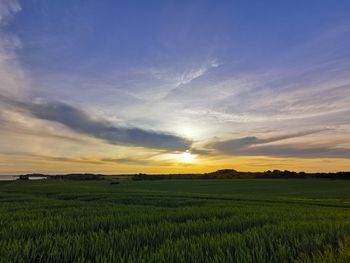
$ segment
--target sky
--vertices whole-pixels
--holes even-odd
[[[339,171],[350,170],[350,1],[334,0],[253,1],[166,1],[62,0],[58,1],[36,0],[0,0],[0,175],[37,172],[46,173],[91,172],[112,174],[123,173],[184,173],[207,172],[225,168],[247,171],[263,171],[273,169],[304,171]]]

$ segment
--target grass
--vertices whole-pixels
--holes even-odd
[[[345,181],[316,179],[312,180],[263,180],[197,180],[123,181],[119,184],[111,184],[110,180],[92,181],[26,181],[0,182],[0,262],[349,262],[350,218],[350,181]]]

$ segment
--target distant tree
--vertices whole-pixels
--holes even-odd
[[[20,175],[18,179],[21,180],[29,180],[29,175]]]

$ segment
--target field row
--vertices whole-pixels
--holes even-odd
[[[234,262],[328,262],[323,260],[349,262],[350,210],[346,205],[347,199],[335,201],[317,199],[317,202],[299,194],[301,202],[291,198],[284,202],[282,198],[268,195],[261,197],[247,192],[245,196],[237,195],[188,192],[169,192],[155,188],[150,190],[150,185],[146,185],[147,189],[139,189],[141,184],[135,184],[135,188],[124,192],[122,187],[113,189],[107,184],[85,184],[81,185],[67,184],[65,189],[60,182],[56,188],[51,185],[48,189],[44,183],[31,183],[32,189],[28,187],[21,191],[22,184],[17,188],[4,187],[0,193],[0,262]],[[204,187],[208,188],[208,182],[203,182]],[[129,189],[133,185],[126,185],[125,189]],[[169,181],[169,188],[173,187]]]

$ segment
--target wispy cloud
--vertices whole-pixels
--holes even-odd
[[[15,96],[19,96],[23,89],[27,80],[26,72],[19,63],[16,51],[21,47],[21,42],[19,38],[15,35],[11,34],[5,30],[8,24],[12,19],[15,15],[15,14],[21,10],[21,6],[17,0],[1,0],[0,3],[0,93]]]
[[[275,142],[288,139],[301,137],[323,131],[324,130],[312,130],[310,131],[306,131],[290,134],[281,135],[268,138],[258,138],[254,136],[245,137],[236,139],[227,140],[219,142],[216,142],[212,144],[213,147],[219,149],[224,149],[229,148],[236,149],[240,149],[254,145],[264,144],[269,143]]]
[[[8,22],[8,20],[12,18],[15,14],[21,10],[21,7],[18,1],[16,0],[1,0],[0,5],[0,25],[2,25]]]
[[[104,158],[100,160],[104,162],[109,162],[119,164],[136,165],[148,165],[153,163],[149,160],[140,159],[132,158]]]
[[[43,129],[39,130],[28,127],[23,127],[23,125],[19,125],[19,124],[8,119],[2,119],[2,117],[0,113],[0,118],[1,132],[7,132],[13,134],[17,134],[25,137],[30,136],[42,138],[62,140],[64,141],[80,143],[87,143],[87,140],[82,138],[59,134],[49,131],[49,129]]]
[[[216,150],[221,153],[226,155],[243,156],[259,156],[282,157],[319,158],[350,158],[350,148],[319,146],[289,145],[291,144],[270,144],[273,143],[289,139],[302,137],[316,133],[322,132],[322,130],[307,131],[266,138],[259,138],[252,136],[229,140],[211,143],[209,147]]]
[[[101,164],[103,164],[103,162],[98,160],[94,160],[85,158],[72,158],[60,156],[57,156],[43,155],[31,153],[19,152],[13,152],[9,153],[9,152],[4,153],[0,152],[0,155],[9,156],[17,156],[29,158],[38,160],[39,161],[49,161],[62,163],[63,162],[71,163],[90,164],[96,165]]]
[[[220,64],[215,60],[213,60],[203,65],[198,68],[187,70],[177,78],[175,86],[178,87],[191,83],[192,81],[201,77],[202,76],[212,68],[216,68],[220,66]]]
[[[59,102],[38,101],[37,103],[26,102],[13,100],[2,96],[0,96],[2,101],[26,111],[38,118],[41,119],[60,123],[79,133],[85,134],[97,138],[102,139],[112,144],[135,146],[158,149],[176,151],[184,151],[191,147],[191,141],[181,137],[172,134],[148,130],[144,130],[139,128],[122,127],[118,127],[102,119],[93,118],[83,111],[70,105]]]

